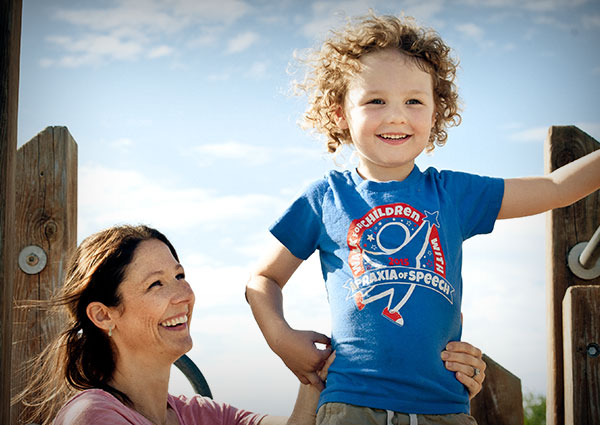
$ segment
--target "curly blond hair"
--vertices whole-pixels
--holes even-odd
[[[299,61],[307,66],[304,81],[295,83],[295,94],[305,93],[308,98],[308,107],[303,116],[302,128],[312,128],[326,136],[327,152],[334,153],[344,144],[352,144],[349,129],[340,130],[335,121],[335,111],[343,105],[350,79],[361,70],[360,58],[367,53],[388,48],[394,48],[414,59],[415,64],[432,76],[435,107],[435,121],[426,150],[430,152],[437,146],[443,146],[447,139],[447,127],[459,125],[461,118],[459,112],[459,96],[454,82],[458,63],[450,54],[450,49],[434,30],[417,25],[412,17],[378,16],[372,14],[352,20],[343,28],[332,32],[332,36],[324,42],[320,48],[309,51]]]

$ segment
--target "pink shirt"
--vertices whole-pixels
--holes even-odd
[[[54,425],[154,425],[149,420],[139,413],[123,404],[110,393],[97,389],[90,389],[78,393],[62,407],[54,421]],[[209,398],[198,396],[190,398],[183,396],[176,397],[168,395],[168,404],[176,413],[181,425],[257,425],[264,416],[235,408],[227,404],[215,402]]]

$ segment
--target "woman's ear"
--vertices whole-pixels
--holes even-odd
[[[348,124],[343,110],[341,106],[338,106],[334,112],[334,120],[339,129],[342,130],[348,129]]]
[[[103,303],[97,302],[92,302],[87,306],[86,311],[87,315],[94,325],[103,330],[110,331],[114,328],[114,325],[110,310]]]

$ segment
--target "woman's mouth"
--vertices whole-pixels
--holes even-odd
[[[188,318],[188,314],[184,314],[170,319],[168,319],[160,323],[161,326],[167,329],[173,330],[177,330],[185,328],[187,326]]]

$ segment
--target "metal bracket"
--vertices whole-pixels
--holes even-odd
[[[599,225],[589,242],[582,242],[575,245],[570,251],[568,257],[568,265],[572,273],[581,279],[590,280],[594,279],[600,276],[600,227]]]
[[[45,252],[41,247],[35,245],[31,245],[22,249],[19,254],[18,261],[19,266],[24,273],[32,275],[40,273],[45,267],[47,263],[47,256]]]

